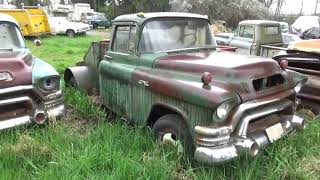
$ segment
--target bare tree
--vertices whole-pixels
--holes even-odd
[[[319,2],[319,0],[316,0],[315,8],[314,13],[315,16],[317,13],[317,9]]]
[[[276,1],[274,0],[258,0],[258,2],[262,3],[264,6],[265,7],[269,9],[270,8],[272,4],[276,3]]]
[[[285,0],[278,0],[275,12],[275,17],[279,18],[279,15],[280,17],[282,7],[285,2]]]
[[[299,16],[303,15],[303,12],[304,0],[301,0],[301,7],[299,15],[301,15]]]

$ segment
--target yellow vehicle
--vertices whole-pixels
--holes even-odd
[[[43,34],[47,34],[51,33],[51,31],[50,26],[48,21],[48,17],[46,13],[41,7],[35,6],[25,6],[21,8],[23,9],[0,9],[0,13],[7,14],[13,16],[18,22],[20,26],[22,32],[24,36],[38,36]]]

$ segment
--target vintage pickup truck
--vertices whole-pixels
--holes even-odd
[[[280,50],[286,50],[287,45],[283,43],[283,39],[282,36],[280,23],[275,21],[257,20],[246,20],[240,22],[238,27],[235,33],[221,33],[214,35],[218,45],[224,45],[236,47],[238,48],[237,52],[241,54],[261,56],[266,57],[271,57],[277,55]]]
[[[43,124],[50,118],[56,118],[62,116],[65,110],[65,107],[63,103],[62,94],[60,87],[60,77],[53,67],[40,59],[32,56],[29,50],[26,46],[17,22],[13,17],[0,13],[0,95],[0,130],[6,129],[25,124]],[[39,45],[39,41],[35,44]]]
[[[302,129],[306,126],[304,119],[294,114],[297,103],[295,88],[299,83],[303,83],[307,79],[297,73],[286,69],[286,61],[281,62],[281,67],[275,60],[256,57],[249,57],[219,50],[211,32],[207,16],[185,13],[140,13],[120,16],[113,21],[111,41],[94,42],[85,56],[83,62],[79,62],[78,66],[67,68],[64,75],[67,85],[83,89],[89,92],[93,90],[98,91],[105,106],[122,117],[140,126],[151,126],[158,142],[184,146],[185,152],[194,156],[197,161],[212,164],[231,160],[246,152],[252,156],[256,156],[259,150],[295,129]]]
[[[300,92],[298,93],[298,97],[302,100],[301,108],[306,108],[312,110],[316,115],[320,115],[320,40],[303,40],[305,41],[300,41],[288,47],[286,53],[279,55],[273,58],[279,62],[279,63],[283,60],[288,61],[288,69],[289,69],[308,75],[308,80],[305,85],[297,88],[301,88]]]

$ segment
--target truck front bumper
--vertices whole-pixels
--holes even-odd
[[[194,156],[197,161],[209,164],[213,164],[222,163],[234,159],[243,154],[248,154],[253,157],[257,155],[259,151],[268,145],[268,144],[273,142],[287,134],[297,129],[305,129],[305,120],[293,114],[297,101],[292,100],[291,91],[279,94],[279,95],[283,97],[271,99],[260,99],[240,105],[232,116],[232,118],[226,126],[222,126],[217,128],[213,127],[195,126],[196,139],[196,148]]]
[[[50,100],[45,101],[38,93],[33,86],[18,86],[14,87],[6,88],[0,90],[0,106],[1,110],[0,115],[0,130],[11,128],[22,125],[31,124],[42,124],[51,119],[63,116],[65,112],[65,105],[64,105],[61,91],[49,95],[54,98]]]

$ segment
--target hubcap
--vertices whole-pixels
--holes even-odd
[[[177,136],[172,133],[171,133],[167,132],[169,133],[164,133],[161,140],[162,140],[162,143],[166,145],[170,145],[174,146],[178,148],[178,152],[183,152],[183,148],[181,143],[180,140],[177,139]]]

